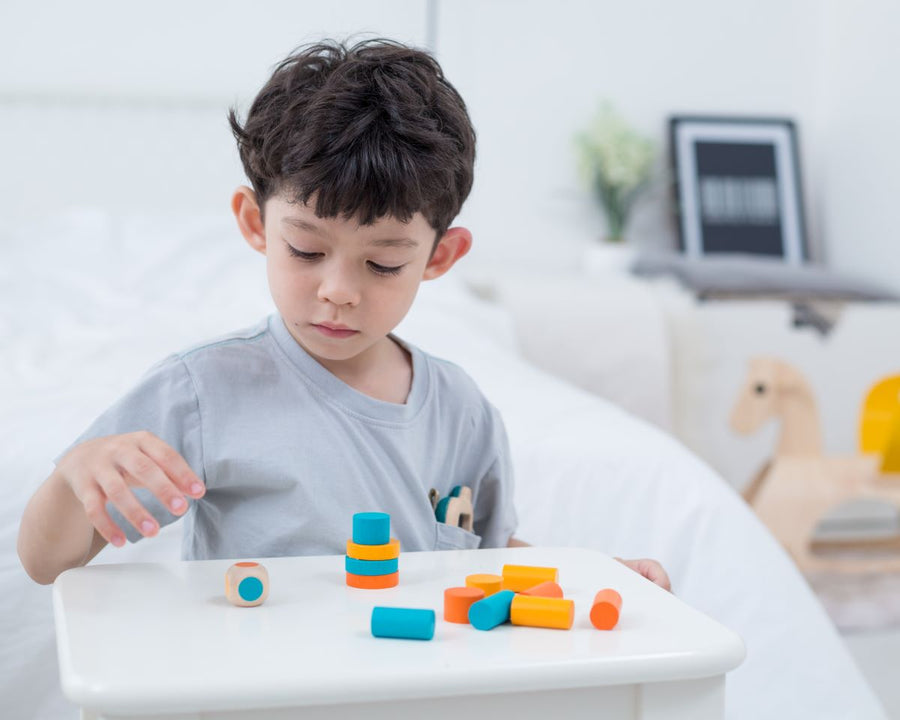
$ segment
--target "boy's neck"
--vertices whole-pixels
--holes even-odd
[[[345,383],[359,392],[379,400],[399,404],[405,404],[412,386],[413,372],[412,358],[409,352],[390,336],[386,336],[383,340],[367,350],[365,358],[358,357],[359,362],[347,363],[332,363],[319,361],[326,369]]]

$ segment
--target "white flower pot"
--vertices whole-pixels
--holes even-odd
[[[584,252],[583,267],[586,274],[591,275],[618,274],[627,274],[635,258],[634,248],[625,243],[612,243],[604,242],[589,245]]]

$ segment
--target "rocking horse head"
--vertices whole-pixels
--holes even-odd
[[[750,360],[748,373],[731,414],[730,423],[733,430],[741,434],[752,434],[771,418],[779,418],[782,422],[781,435],[776,455],[784,453],[807,453],[818,454],[822,451],[815,398],[807,381],[797,369],[785,362],[771,357],[755,357]]]

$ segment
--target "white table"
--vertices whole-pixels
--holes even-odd
[[[400,586],[385,590],[358,590],[345,585],[343,556],[262,559],[270,574],[271,592],[264,606],[235,608],[224,598],[224,574],[231,560],[90,566],[64,572],[53,589],[62,688],[68,698],[83,708],[83,718],[109,719],[151,716],[182,720],[364,717],[368,719],[542,716],[633,718],[644,720],[709,720],[723,717],[725,673],[739,665],[746,653],[740,637],[600,552],[581,549],[531,547],[400,554]],[[442,621],[443,589],[464,584],[465,575],[477,572],[500,573],[503,563],[556,566],[565,596],[575,600],[575,624],[569,631],[503,625],[488,632]],[[438,620],[433,641],[374,639],[368,627],[374,605],[434,608]],[[617,589],[624,599],[617,629],[598,632],[587,618],[594,594],[605,586]]]

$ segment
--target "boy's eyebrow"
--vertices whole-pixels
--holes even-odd
[[[395,238],[380,238],[371,240],[366,244],[380,247],[407,247],[416,248],[419,244],[417,240],[407,237],[399,237]],[[318,226],[299,217],[283,217],[282,223],[291,225],[303,230],[322,235],[326,234],[324,230]]]

